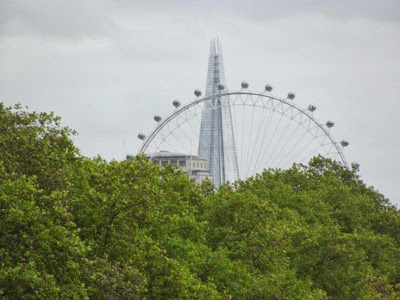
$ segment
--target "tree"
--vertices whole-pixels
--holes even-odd
[[[400,297],[400,213],[385,197],[361,181],[357,169],[348,169],[333,161],[320,157],[313,158],[308,165],[295,165],[286,170],[271,169],[246,180],[221,186],[217,191],[209,180],[198,187],[179,169],[170,166],[162,169],[142,157],[120,162],[82,156],[71,140],[74,131],[60,125],[60,118],[50,114],[23,111],[19,104],[13,108],[0,105],[0,297],[7,299],[27,298],[84,299],[337,299],[395,299]]]

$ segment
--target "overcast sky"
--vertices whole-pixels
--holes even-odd
[[[206,76],[209,42],[212,37],[219,36],[223,46],[227,84],[230,89],[238,89],[242,80],[247,80],[253,90],[262,90],[266,83],[273,85],[275,95],[285,96],[288,91],[295,91],[298,105],[306,107],[312,102],[318,107],[315,116],[323,122],[331,118],[336,124],[332,131],[336,140],[347,139],[351,144],[345,151],[346,160],[359,162],[363,180],[376,188],[394,203],[400,204],[400,98],[400,1],[323,1],[216,1],[134,1],[0,0],[0,100],[9,105],[19,102],[36,111],[52,111],[63,117],[63,124],[76,129],[80,134],[75,140],[84,155],[93,156],[99,154],[107,159],[123,159],[126,153],[136,153],[140,145],[137,132],[149,132],[155,125],[152,118],[155,113],[164,115],[172,110],[171,101],[176,98],[184,102],[192,101],[194,88],[204,89]]]

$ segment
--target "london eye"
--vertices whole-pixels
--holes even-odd
[[[203,171],[207,171],[217,187],[224,183],[247,178],[261,172],[267,168],[286,169],[294,163],[307,163],[313,156],[320,155],[347,165],[342,149],[350,144],[346,140],[336,141],[332,135],[333,121],[320,122],[316,116],[317,107],[312,104],[305,108],[299,106],[295,101],[295,94],[291,92],[284,97],[273,96],[272,86],[267,84],[261,92],[250,90],[248,82],[243,81],[239,90],[232,91],[226,87],[224,67],[221,48],[218,40],[213,40],[211,43],[205,96],[199,89],[194,90],[195,98],[184,104],[177,100],[173,101],[174,110],[165,117],[154,115],[156,126],[149,134],[139,133],[138,138],[144,141],[137,154],[144,154],[151,160],[161,164],[161,157],[178,157],[197,158],[204,162]],[[162,163],[171,163],[173,160],[166,160]]]

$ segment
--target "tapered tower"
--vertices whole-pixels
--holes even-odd
[[[207,160],[209,170],[214,178],[214,184],[218,187],[227,181],[232,182],[239,178],[239,173],[231,110],[229,103],[229,97],[219,95],[223,89],[227,89],[221,45],[218,38],[211,39],[210,48],[205,96],[217,95],[215,97],[205,102],[202,116],[198,152],[198,156]]]

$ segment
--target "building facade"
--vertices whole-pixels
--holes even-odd
[[[181,168],[183,172],[187,174],[189,178],[193,180],[198,186],[207,178],[212,182],[214,182],[214,179],[212,175],[208,170],[208,165],[206,159],[203,159],[196,156],[186,154],[169,152],[170,151],[161,151],[148,155],[149,159],[151,157],[153,163],[157,164],[161,167],[166,167],[164,166],[170,165]]]

